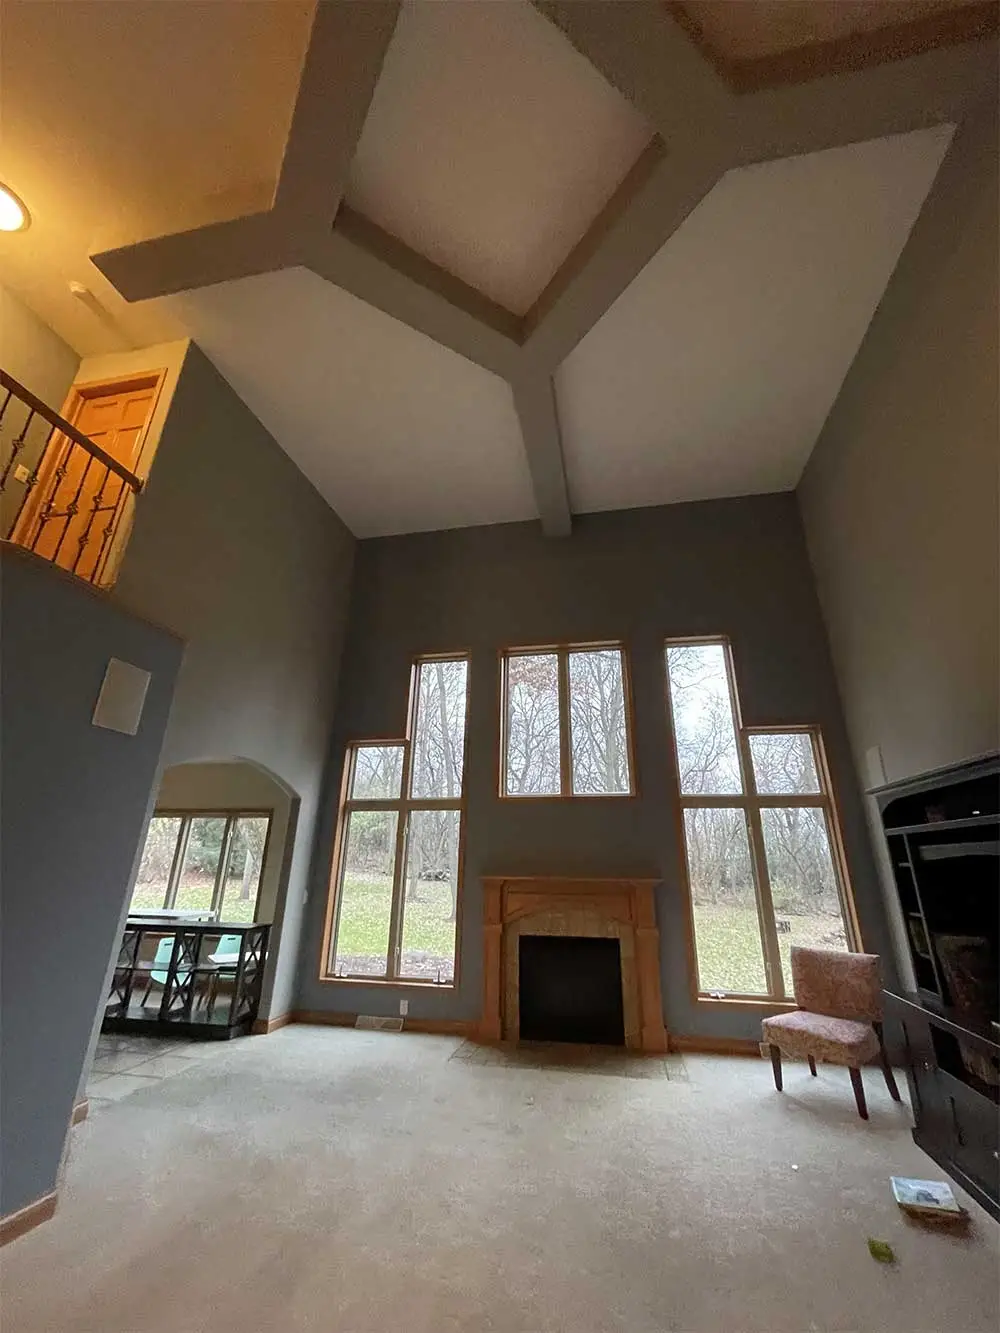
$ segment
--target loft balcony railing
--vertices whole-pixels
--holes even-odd
[[[135,500],[143,486],[142,480],[107,453],[5,371],[0,368],[0,536],[96,586],[109,584],[117,548],[131,521]]]

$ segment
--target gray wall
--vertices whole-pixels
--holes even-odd
[[[0,284],[0,366],[57,412],[61,409],[80,362],[80,357],[23,303],[12,291]],[[0,530],[6,533],[23,498],[24,486],[12,477],[0,502]],[[19,460],[32,468],[41,453],[48,435],[46,424],[39,419],[29,431]],[[17,404],[8,409],[0,433],[3,460],[7,458],[11,440],[24,424],[26,413]]]
[[[840,794],[855,890],[867,945],[881,950],[885,937],[881,904],[825,636],[793,494],[584,516],[569,540],[547,540],[533,523],[364,541],[358,545],[350,627],[345,651],[315,883],[303,947],[299,1008],[396,1014],[401,991],[317,981],[336,804],[345,744],[353,737],[403,734],[411,660],[421,653],[468,650],[471,655],[466,847],[460,988],[456,993],[406,990],[413,1016],[476,1018],[481,1011],[481,875],[493,873],[627,873],[663,875],[658,904],[667,1026],[677,1034],[759,1035],[759,1018],[691,1003],[674,766],[666,722],[662,649],[667,635],[731,634],[746,720],[751,723],[820,723]],[[497,798],[498,651],[502,646],[624,638],[629,651],[635,699],[638,799],[508,803]]]
[[[9,289],[0,284],[0,365],[52,408],[59,412],[80,363],[80,356]]]
[[[861,768],[867,748],[879,745],[888,779],[896,780],[998,747],[1000,690],[1000,554],[998,410],[998,161],[996,108],[992,107],[958,131],[798,489],[802,512],[855,753]]]
[[[280,1014],[289,1009],[319,794],[327,749],[355,542],[345,527],[196,346],[187,354],[115,590],[124,603],[183,634],[188,644],[168,728],[164,763],[247,759],[266,769],[286,786],[293,798],[290,831],[293,841],[284,902],[279,901],[262,1013]]]
[[[102,1001],[108,957],[116,935],[152,793],[182,645],[172,634],[134,618],[77,580],[12,548],[2,551],[2,657],[0,661],[2,844],[0,875],[2,1021],[0,1031],[0,1214],[9,1214],[53,1190],[95,1014]],[[108,661],[114,655],[153,673],[138,734],[131,736],[93,727],[90,720]]]

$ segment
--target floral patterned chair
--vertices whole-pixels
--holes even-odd
[[[807,1056],[811,1075],[816,1076],[816,1058],[848,1067],[860,1118],[869,1119],[861,1075],[861,1065],[878,1057],[891,1097],[898,1102],[900,1098],[883,1040],[879,956],[792,946],[791,965],[796,1010],[762,1020],[763,1041],[769,1045],[776,1088],[782,1090],[781,1052],[791,1057]]]

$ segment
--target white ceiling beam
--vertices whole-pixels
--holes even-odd
[[[92,262],[128,302],[135,302],[275,270],[295,262],[287,230],[272,211],[218,223],[137,243],[91,256]]]
[[[348,185],[351,166],[398,17],[401,0],[355,0],[348,4],[319,1],[314,19],[273,206],[288,218],[325,228],[331,225]]]
[[[330,235],[310,245],[303,264],[324,278],[461,355],[508,380],[519,370],[523,359],[519,339],[520,320],[344,206]]]
[[[317,6],[272,209],[267,212],[152,239],[92,256],[92,261],[128,301],[139,301],[299,264],[310,241],[328,235],[348,181],[350,167],[398,16],[399,0],[357,0],[348,4],[319,2]]]
[[[727,170],[753,162],[785,157],[958,120],[988,92],[997,61],[994,43],[978,42],[940,49],[910,59],[775,90],[739,95],[724,82],[659,0],[531,0],[537,9],[630,100],[649,118],[666,147],[665,155],[632,190],[605,224],[600,222],[562,269],[525,323],[524,354],[536,368],[552,374]]]
[[[548,536],[569,536],[572,524],[555,391],[551,377],[526,368],[512,382],[514,401],[520,424],[526,456],[543,531]]]
[[[575,254],[562,268],[527,321],[523,347],[525,357],[534,368],[553,375],[562,362],[667,241],[718,180],[727,165],[709,151],[688,148],[661,157],[623,205],[582,242],[579,260]]]
[[[792,156],[949,123],[959,123],[996,88],[997,52],[994,42],[976,42],[940,49],[866,69],[735,97],[741,112],[736,133],[731,133],[729,152],[732,166]]]
[[[712,134],[732,113],[732,95],[727,85],[659,0],[532,0],[533,4],[607,80],[645,115],[669,147],[679,137],[686,142]]]

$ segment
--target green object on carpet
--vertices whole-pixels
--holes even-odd
[[[867,1242],[870,1254],[878,1263],[889,1264],[895,1262],[895,1256],[891,1245],[884,1241],[869,1237]]]

